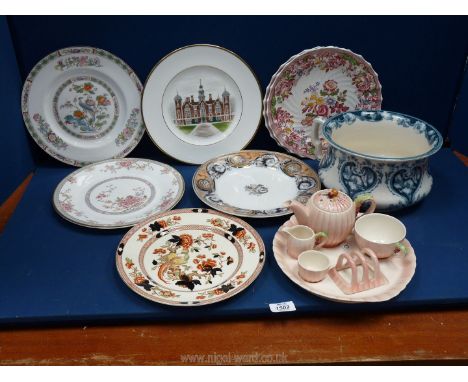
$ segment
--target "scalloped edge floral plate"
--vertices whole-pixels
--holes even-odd
[[[298,156],[313,159],[317,159],[315,152],[318,148],[314,146],[312,141],[308,136],[311,132],[311,125],[316,117],[327,118],[348,110],[377,110],[381,108],[382,100],[381,85],[378,78],[378,74],[374,71],[371,64],[365,60],[362,56],[344,48],[329,46],[325,47],[317,47],[305,50],[293,56],[283,64],[273,76],[267,88],[263,102],[263,113],[266,126],[272,138],[289,152]],[[294,113],[287,110],[288,105],[280,106],[292,94],[291,90],[295,87],[302,76],[306,75],[319,66],[320,71],[327,73],[332,69],[339,67],[345,67],[347,72],[342,74],[349,77],[351,82],[347,89],[340,89],[335,80],[316,84],[311,84],[308,89],[307,100],[304,98],[296,107],[302,109],[304,118],[300,121],[296,121],[292,118]],[[344,90],[348,91],[353,90],[353,94],[359,103],[353,107],[346,102],[346,94],[342,94]],[[333,56],[323,54],[326,53],[339,54],[339,60],[333,60]],[[310,96],[317,96],[314,102],[310,101]],[[335,107],[329,106],[328,101],[332,102]],[[317,86],[322,86],[318,94]],[[279,110],[281,118],[277,117]],[[358,69],[364,67],[364,71]]]

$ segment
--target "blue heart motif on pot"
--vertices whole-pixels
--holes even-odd
[[[413,202],[414,196],[421,183],[423,172],[422,168],[418,166],[411,169],[405,168],[399,170],[392,174],[390,177],[388,185],[391,190],[404,198],[407,202],[407,204],[411,204]]]
[[[359,194],[372,191],[378,185],[378,175],[372,168],[366,165],[361,166],[354,162],[349,161],[342,164],[340,172],[340,183],[345,187],[346,191],[351,198],[353,198]]]
[[[328,149],[316,154],[320,160],[318,173],[325,188],[341,189],[354,198],[361,194],[368,193],[372,194],[379,210],[384,211],[395,210],[412,205],[427,196],[432,187],[433,179],[428,170],[429,157],[436,153],[442,146],[443,138],[435,127],[417,118],[392,111],[376,110],[356,110],[339,114],[326,119],[315,118],[310,130],[310,138],[316,148],[321,144]]]

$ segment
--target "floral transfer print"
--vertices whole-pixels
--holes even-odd
[[[201,305],[211,303],[228,298],[244,289],[257,277],[264,264],[265,248],[260,236],[245,222],[210,210],[200,209],[182,209],[162,214],[155,219],[150,219],[129,231],[119,244],[116,255],[117,267],[120,275],[128,286],[137,293],[151,300],[171,305]]]
[[[217,238],[214,233],[208,232],[201,233],[196,236],[191,234],[186,233],[178,234],[176,230],[175,233],[165,236],[170,238],[162,245],[155,248],[152,253],[156,256],[152,262],[153,266],[152,270],[157,273],[157,279],[166,284],[171,284],[192,291],[198,286],[208,286],[220,280],[227,268],[235,269],[235,262],[232,257],[226,254],[226,252],[218,249]]]
[[[143,171],[148,170],[153,170],[153,168],[150,163],[151,162],[137,160],[133,159],[122,159],[117,162],[111,164],[107,164],[99,171],[106,173],[115,173],[119,170],[125,169],[128,170],[139,170]]]
[[[243,227],[238,226],[230,222],[226,219],[218,218],[214,218],[212,219],[208,219],[207,222],[216,227],[219,227],[229,232],[233,236],[242,244],[244,245],[249,252],[255,252],[256,248],[256,244],[252,240],[252,238]]]
[[[33,119],[38,125],[39,131],[47,141],[55,147],[55,148],[65,150],[68,146],[59,136],[52,131],[49,125],[40,114],[36,113],[33,117]]]
[[[124,144],[131,138],[133,134],[140,124],[140,120],[139,115],[140,111],[138,108],[134,108],[131,113],[129,119],[128,119],[124,129],[119,134],[115,140],[116,145],[119,146]]]
[[[85,201],[87,206],[94,211],[103,214],[126,214],[140,210],[149,204],[155,198],[155,190],[154,185],[142,178],[126,176],[122,176],[103,180],[96,184],[87,191],[85,197]],[[131,185],[130,189],[127,188]]]
[[[131,91],[141,95],[142,89],[142,84],[134,72],[123,60],[104,50],[90,47],[74,47],[58,50],[51,53],[38,62],[31,71],[25,81],[21,97],[22,114],[27,129],[38,145],[50,155],[65,163],[80,167],[91,163],[84,157],[82,152],[77,153],[69,150],[63,152],[65,145],[61,145],[59,139],[55,144],[51,143],[61,133],[57,125],[57,118],[43,115],[40,107],[42,95],[35,97],[35,88],[38,79],[44,70],[50,70],[55,78],[67,78],[76,73],[92,73],[99,77],[99,73],[108,74],[110,65],[130,78],[131,87],[136,88]],[[144,126],[141,121],[133,135],[133,139],[129,139],[126,144],[118,145],[112,140],[108,142],[112,154],[106,157],[118,158],[126,156],[137,145],[144,133]],[[42,140],[42,134],[37,127],[33,117],[39,112],[53,133],[47,140]],[[105,135],[109,129],[109,125],[105,125],[97,134],[88,132],[83,134],[79,130],[76,134],[82,139],[94,139],[99,134]],[[130,116],[133,109],[141,107],[135,103],[127,105],[126,113]],[[114,126],[119,130],[117,134],[125,128],[125,118]],[[70,125],[68,131],[72,136],[75,128]],[[94,98],[95,102],[104,102],[102,99],[98,100]],[[111,97],[105,97],[109,100],[114,101]],[[69,146],[77,147],[68,142]],[[108,120],[114,120],[115,115]]]
[[[58,60],[54,67],[58,70],[62,71],[70,68],[85,67],[102,67],[102,65],[99,58],[95,57],[90,57],[86,55],[80,56],[71,56]]]
[[[326,118],[353,109],[373,110],[380,109],[381,99],[381,91],[377,76],[373,71],[371,66],[360,57],[347,50],[335,48],[320,48],[300,55],[288,63],[275,77],[268,95],[268,100],[271,115],[267,115],[267,124],[275,139],[291,152],[314,159],[316,148],[311,141],[309,127],[317,117]],[[312,81],[302,92],[302,96],[292,93],[299,91],[296,87],[299,81],[303,79]],[[295,106],[290,102],[297,102],[294,97],[302,99],[298,105],[300,113],[294,114]],[[351,91],[354,97],[349,97]]]
[[[119,114],[119,106],[115,95],[110,87],[104,82],[98,79],[92,77],[82,76],[67,81],[62,84],[54,95],[53,102],[54,115],[59,125],[70,134],[81,139],[94,139],[102,137],[108,133],[115,125]]]
[[[247,272],[244,271],[233,278],[230,282],[226,283],[215,289],[202,292],[199,292],[195,299],[202,300],[206,298],[211,298],[216,296],[225,294],[239,286],[245,281],[246,276]]]
[[[338,83],[334,80],[328,80],[323,83],[322,89],[318,90],[319,82],[305,90],[306,96],[302,102],[301,101],[302,113],[306,116],[301,120],[301,124],[305,126],[311,126],[313,121],[317,117],[322,117],[327,118],[332,114],[338,114],[349,110],[349,107],[345,106],[347,94],[347,90],[339,90]]]

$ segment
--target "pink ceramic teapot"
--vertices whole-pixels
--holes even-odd
[[[351,232],[361,207],[364,202],[369,201],[370,205],[364,214],[372,213],[376,209],[376,204],[371,194],[364,194],[360,195],[353,201],[349,196],[342,192],[335,189],[325,189],[315,192],[305,205],[294,200],[290,203],[289,207],[293,212],[299,224],[308,226],[316,232],[326,232],[327,236],[324,243],[324,247],[334,247],[344,241]]]

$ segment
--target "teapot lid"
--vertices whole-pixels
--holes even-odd
[[[316,192],[312,198],[313,204],[318,208],[324,211],[334,213],[338,213],[343,212],[349,210],[353,206],[353,202],[349,196],[342,192],[335,189],[325,189]]]

